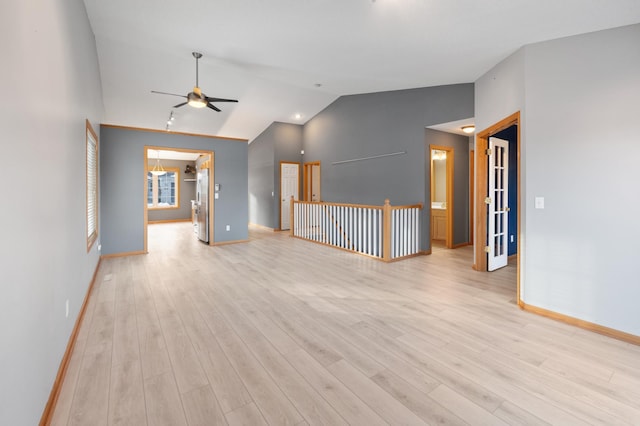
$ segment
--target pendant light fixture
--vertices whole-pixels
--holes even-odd
[[[150,172],[152,174],[158,176],[166,174],[166,170],[164,169],[160,163],[159,154],[159,149],[157,152],[157,158],[156,163]]]

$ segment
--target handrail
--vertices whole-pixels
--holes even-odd
[[[378,209],[382,209],[383,207],[384,206],[366,205],[359,204],[343,203],[332,203],[313,201],[307,201],[293,200],[298,204],[311,204],[330,205],[335,206],[352,207],[365,208]],[[396,206],[399,207],[403,207],[401,206]],[[421,204],[418,205],[421,206]]]
[[[388,198],[383,206],[363,205],[347,203],[337,203],[297,201],[292,198],[290,212],[290,236],[365,255],[389,262],[419,254],[420,222],[419,211],[423,208],[422,204],[399,206],[391,206]]]

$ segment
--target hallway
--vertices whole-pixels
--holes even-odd
[[[54,415],[53,425],[174,425],[435,424],[637,424],[640,420],[640,348],[519,310],[515,304],[515,264],[489,274],[472,271],[472,247],[436,251],[432,254],[389,264],[263,230],[251,229],[249,243],[211,247],[197,241],[189,223],[149,225],[149,255],[103,259]]]

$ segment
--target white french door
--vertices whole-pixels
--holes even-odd
[[[508,232],[508,174],[509,142],[495,137],[489,137],[489,144],[490,153],[489,157],[488,216],[488,270],[493,271],[507,265],[508,261],[508,242],[507,238]]]
[[[291,163],[281,163],[280,178],[281,211],[280,228],[282,230],[286,230],[290,229],[290,221],[291,197],[293,196],[294,200],[299,200],[299,164]]]

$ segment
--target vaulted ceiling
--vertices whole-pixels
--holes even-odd
[[[153,90],[187,95],[195,85],[195,61],[190,52],[201,52],[199,83],[206,96],[239,99],[238,103],[220,103],[221,112],[184,106],[175,110],[172,130],[242,138],[252,140],[274,121],[304,123],[342,95],[471,82],[525,44],[640,22],[640,0],[329,0],[84,0],[97,45],[105,111],[105,123],[164,130],[173,105],[182,102],[181,98],[152,94]]]

